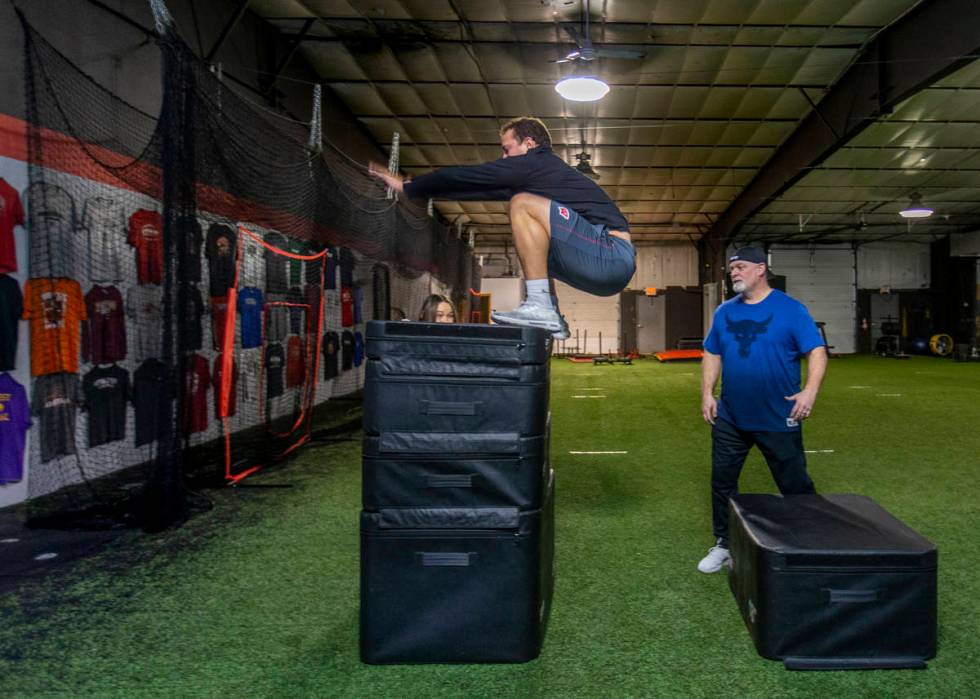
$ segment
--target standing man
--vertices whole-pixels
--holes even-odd
[[[558,309],[550,280],[556,279],[594,295],[611,296],[625,288],[635,272],[635,254],[626,219],[609,197],[595,182],[567,164],[552,151],[550,134],[539,118],[519,117],[504,124],[500,131],[502,158],[482,165],[447,167],[408,181],[390,173],[383,166],[372,163],[369,171],[391,188],[413,198],[436,198],[460,200],[507,200],[514,241],[526,282],[526,299],[518,308],[508,312],[493,312],[491,317],[496,323],[538,327],[550,331],[556,339],[568,338],[568,326]]]
[[[729,270],[736,296],[717,307],[704,347],[701,407],[704,420],[712,426],[712,500],[713,532],[717,542],[697,566],[702,573],[715,573],[730,564],[728,500],[738,493],[738,479],[750,448],[755,444],[763,454],[782,495],[815,493],[814,486],[807,472],[800,423],[810,416],[827,366],[827,353],[819,330],[803,304],[768,285],[769,269],[764,251],[757,247],[740,248],[729,260]],[[807,381],[800,391],[800,358],[807,356]],[[723,388],[718,402],[713,391],[721,374]]]

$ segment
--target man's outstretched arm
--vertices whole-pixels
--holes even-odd
[[[389,173],[385,167],[376,163],[371,163],[369,169],[370,174],[384,181],[387,186],[412,198],[471,198],[475,195],[492,199],[509,199],[501,189],[510,192],[526,183],[529,175],[526,164],[519,162],[524,158],[503,158],[499,160],[472,166],[457,166],[445,167],[405,182],[401,176]]]

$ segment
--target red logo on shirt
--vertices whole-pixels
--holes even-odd
[[[569,211],[566,207],[560,206],[558,210],[559,215],[566,220],[569,220],[570,216]]]

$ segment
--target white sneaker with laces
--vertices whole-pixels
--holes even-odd
[[[560,332],[562,328],[562,318],[555,309],[540,305],[530,304],[525,301],[517,308],[511,311],[504,312],[492,311],[491,318],[494,322],[505,325],[513,325],[540,328],[555,333]]]
[[[724,567],[731,567],[731,557],[729,549],[718,545],[710,548],[707,555],[699,562],[697,567],[700,572],[708,574],[718,572]]]
[[[557,331],[552,333],[552,338],[555,340],[567,340],[570,336],[570,330],[566,320],[565,320],[564,316],[559,313],[560,325],[560,329]]]

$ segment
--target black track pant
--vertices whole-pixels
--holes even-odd
[[[807,472],[801,431],[789,432],[743,431],[719,417],[712,429],[712,499],[713,533],[723,546],[728,547],[729,526],[728,517],[728,499],[738,494],[738,480],[746,458],[752,446],[757,445],[766,460],[775,481],[782,495],[810,494],[815,492],[814,485]]]

